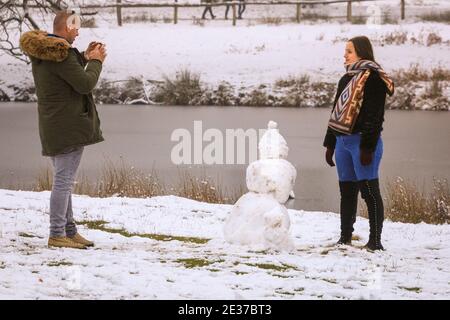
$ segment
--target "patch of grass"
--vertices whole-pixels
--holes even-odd
[[[163,18],[163,22],[166,23],[172,23],[173,22],[172,18],[165,16]]]
[[[235,271],[233,272],[237,275],[245,275],[249,273],[247,272]]]
[[[437,44],[441,44],[442,42],[442,37],[439,35],[435,33],[432,33],[428,34],[426,42],[427,47]]]
[[[333,284],[337,284],[337,280],[336,279],[332,279],[322,278],[321,280],[325,281],[326,282],[332,283]]]
[[[200,80],[200,74],[192,72],[187,68],[177,72],[174,79],[164,75],[164,81],[155,91],[154,96],[155,102],[161,102],[168,105],[196,105],[195,100],[200,100],[203,91]]]
[[[86,226],[88,228],[102,231],[115,234],[119,234],[125,237],[137,237],[146,238],[158,241],[179,241],[188,243],[203,244],[207,243],[210,239],[194,237],[175,236],[158,234],[145,234],[131,233],[123,229],[119,229],[111,228],[105,226],[108,222],[101,220],[97,220],[93,221],[77,221],[77,224]]]
[[[271,275],[275,277],[286,279],[289,278],[293,278],[290,276],[288,276],[280,274],[272,273]]]
[[[366,24],[367,19],[365,17],[361,16],[354,16],[353,18],[352,16],[351,23],[357,25],[361,25]]]
[[[317,21],[322,20],[329,21],[330,19],[331,18],[326,15],[324,15],[316,13],[306,13],[308,12],[301,14],[300,19],[301,20],[306,20]]]
[[[10,102],[11,99],[9,97],[0,87],[0,102]]]
[[[428,195],[415,184],[401,178],[397,178],[394,182],[388,182],[387,187],[387,210],[385,210],[387,218],[393,221],[409,223],[417,223],[424,222],[430,224],[444,224],[450,222],[450,188],[447,180],[434,178],[433,181],[433,189]]]
[[[450,23],[450,10],[445,11],[436,13],[431,13],[423,15],[420,17],[425,21],[429,21],[446,23]]]
[[[158,81],[146,80],[145,84],[143,79],[135,77],[129,77],[124,80],[110,81],[102,80],[94,90],[94,94],[96,101],[106,104],[149,104],[147,93],[147,86],[153,82],[158,83]]]
[[[164,194],[164,187],[154,170],[149,174],[145,174],[131,166],[126,165],[122,160],[119,166],[108,160],[107,160],[103,168],[101,178],[97,185],[95,194],[100,197],[105,197],[113,195],[118,196],[144,198]]]
[[[84,28],[96,28],[98,27],[96,23],[96,21],[94,17],[89,17],[91,18],[83,18],[81,22],[81,27]]]
[[[210,261],[205,259],[193,258],[189,258],[185,259],[178,259],[174,261],[176,262],[184,265],[184,267],[190,269],[190,268],[205,267],[217,262],[218,261]]]
[[[430,99],[435,99],[443,96],[443,87],[439,80],[433,80],[432,79],[431,84],[428,85],[425,92],[423,96],[423,98]]]
[[[245,192],[245,188],[242,186],[232,189],[223,188],[220,179],[216,181],[204,174],[199,177],[195,177],[187,170],[180,170],[178,180],[173,187],[167,187],[159,178],[154,169],[149,175],[137,169],[132,166],[125,164],[123,160],[117,163],[105,159],[100,178],[93,184],[86,175],[81,175],[75,183],[74,193],[96,197],[109,197],[113,196],[120,197],[143,198],[166,195],[170,193],[178,196],[209,203],[232,204],[236,202]],[[30,189],[37,192],[44,191],[48,191],[52,189],[52,175],[50,167],[41,170],[33,184],[27,187],[21,187],[20,189]],[[19,189],[17,185],[14,189]]]
[[[28,234],[24,232],[19,232],[18,236],[28,238],[43,238],[35,235]]]
[[[309,75],[302,75],[297,77],[291,76],[287,78],[282,79],[284,78],[279,79],[275,82],[275,86],[279,88],[286,88],[295,86],[302,87],[303,87],[310,83],[310,79]]]
[[[201,103],[204,105],[209,105],[228,106],[235,105],[236,98],[233,93],[234,88],[231,84],[225,81],[222,81],[217,88],[211,91],[210,90],[206,92],[205,97]]]
[[[450,69],[441,66],[433,68],[430,70],[422,68],[417,64],[411,64],[408,69],[400,69],[393,72],[392,77],[394,81],[397,86],[401,86],[412,82],[427,81],[450,81]]]
[[[51,261],[47,263],[47,266],[53,267],[58,266],[72,266],[73,264],[73,263],[63,260],[59,261]]]
[[[38,192],[52,189],[53,178],[51,168],[49,167],[40,170],[35,180],[35,185],[34,183],[33,191],[38,191]]]
[[[382,24],[397,24],[397,22],[391,15],[390,11],[388,10],[383,10],[382,14],[381,19]]]
[[[276,25],[280,25],[282,22],[282,18],[278,17],[264,17],[261,19],[261,23],[263,24]]]
[[[295,266],[285,265],[287,264],[278,265],[266,263],[257,263],[253,264],[249,263],[246,263],[244,264],[253,267],[255,267],[266,270],[272,270],[280,272],[285,272],[291,270],[298,270]]]
[[[308,74],[295,77],[291,76],[284,79],[278,79],[275,83],[275,90],[281,91],[282,95],[276,103],[276,105],[294,107],[327,107],[331,106],[334,98],[336,87],[335,83],[317,82],[311,82]]]
[[[139,14],[131,16],[124,16],[121,20],[125,23],[156,23],[158,22],[158,18],[152,15],[148,16],[146,13],[142,13],[140,14]]]
[[[266,91],[265,92],[263,88],[257,88],[252,90],[249,94],[245,96],[245,98],[241,100],[241,104],[245,106],[254,106],[256,107],[261,106],[259,107],[271,106],[272,104]]]
[[[165,194],[165,189],[154,171],[149,174],[145,174],[131,166],[127,166],[122,160],[118,165],[109,160],[105,160],[100,179],[94,184],[90,182],[86,176],[81,176],[81,180],[75,182],[74,193],[88,195],[94,197],[104,197],[117,196],[139,198],[146,198]],[[51,169],[48,167],[39,173],[31,190],[39,192],[52,189],[53,179]]]
[[[179,196],[195,200],[209,203],[228,204],[235,203],[245,192],[243,188],[241,187],[234,192],[229,192],[220,186],[222,184],[214,182],[211,178],[204,175],[199,178],[194,176],[187,170],[181,170],[179,173],[179,182],[175,189],[178,191],[174,192]]]
[[[385,45],[402,45],[406,43],[408,39],[408,33],[405,31],[395,31],[388,33],[381,37],[380,42]]]
[[[398,288],[409,291],[414,291],[412,292],[420,293],[422,290],[422,288],[418,287],[409,287],[399,286]]]
[[[416,183],[397,177],[394,181],[388,180],[383,197],[385,208],[385,217],[394,222],[413,223],[415,224],[423,222],[429,224],[445,224],[450,222],[450,188],[447,180],[443,179],[433,178],[433,186],[432,191],[427,194],[424,187],[419,188]],[[360,216],[368,218],[367,209],[365,203],[360,201],[359,205],[360,209]]]
[[[275,290],[275,293],[283,295],[288,295],[293,296],[296,294],[291,292],[280,290]]]

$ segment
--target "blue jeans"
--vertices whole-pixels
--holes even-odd
[[[68,153],[61,154],[51,157],[52,163],[54,168],[53,185],[50,200],[50,237],[60,237],[64,236],[73,237],[77,232],[77,230],[73,216],[71,195],[77,170],[79,166],[84,148],[80,147]]]
[[[361,134],[359,133],[349,135],[345,135],[337,136],[335,151],[335,158],[339,181],[343,182],[348,181],[352,181],[371,180],[379,178],[378,172],[383,152],[383,142],[381,136],[378,140],[374,154],[373,160],[368,166],[363,166],[360,161],[360,148]]]

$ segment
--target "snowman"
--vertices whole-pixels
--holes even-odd
[[[227,242],[235,244],[255,246],[271,249],[282,250],[289,250],[293,248],[293,242],[290,235],[290,220],[287,208],[284,205],[291,195],[293,198],[293,189],[297,173],[293,165],[286,160],[289,150],[286,141],[279,132],[276,121],[269,121],[267,130],[262,137],[258,146],[260,158],[249,165],[246,172],[246,184],[249,192],[243,195],[234,205],[224,227],[224,235]]]

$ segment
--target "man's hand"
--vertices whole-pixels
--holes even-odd
[[[374,153],[370,151],[364,149],[360,149],[360,161],[363,166],[367,166],[370,165],[373,160]]]
[[[93,49],[99,44],[101,44],[100,42],[94,41],[90,43],[88,47],[84,52],[84,56],[86,60],[89,60],[89,56]]]
[[[87,55],[87,60],[90,60],[95,59],[100,61],[103,63],[107,55],[106,51],[106,47],[104,44],[98,43],[95,45],[93,45],[93,47],[88,54],[85,53],[86,57]]]
[[[334,149],[329,147],[327,147],[325,158],[329,166],[334,167],[335,165],[334,160],[333,162]]]

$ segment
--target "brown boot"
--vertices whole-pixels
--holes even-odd
[[[87,249],[86,245],[81,244],[74,241],[67,237],[50,237],[48,241],[48,246],[51,247],[66,248],[83,249]]]
[[[75,242],[79,244],[81,244],[87,247],[93,247],[94,245],[94,243],[88,240],[83,237],[78,233],[77,233],[72,237],[70,237],[68,238]]]

